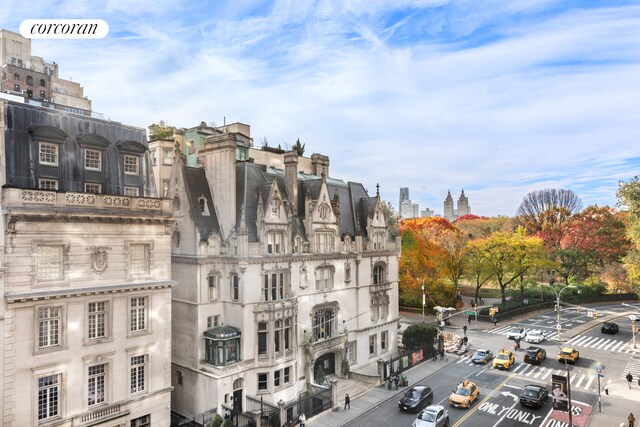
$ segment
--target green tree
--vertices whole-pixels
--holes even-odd
[[[465,260],[465,271],[467,279],[473,282],[475,287],[475,295],[474,299],[476,304],[478,305],[480,289],[484,285],[493,277],[493,269],[477,246],[480,244],[473,241],[468,244]]]
[[[296,151],[297,155],[302,157],[305,151],[306,142],[305,144],[301,144],[300,139],[298,138],[295,144],[292,146],[292,150]]]
[[[486,238],[473,241],[473,250],[491,275],[497,282],[501,291],[502,303],[506,303],[506,290],[508,286],[518,279],[522,280],[524,275],[535,271],[548,262],[541,238],[524,236],[522,232],[514,233],[497,232]]]
[[[221,427],[222,424],[224,420],[223,419],[218,413],[215,413],[213,417],[211,419],[208,424],[208,427]]]
[[[221,427],[234,427],[234,425],[230,418],[226,418],[221,425]]]
[[[633,244],[631,248],[623,259],[623,263],[627,273],[629,281],[635,284],[635,289],[637,292],[637,287],[640,282],[640,181],[637,175],[634,178],[627,182],[620,181],[617,193],[618,201],[618,205],[627,209],[628,214],[628,218],[626,235]]]
[[[420,324],[415,324],[408,326],[406,330],[403,333],[402,341],[405,349],[412,350],[426,347],[428,348],[432,348],[434,343],[435,338],[438,334],[438,329],[433,326],[422,323]]]

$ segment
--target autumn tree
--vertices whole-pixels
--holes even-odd
[[[542,237],[548,249],[558,246],[562,237],[563,224],[570,219],[572,215],[578,212],[582,209],[582,204],[581,200],[572,190],[562,189],[546,189],[530,192],[525,196],[517,211],[516,217],[518,225],[524,227],[529,234]]]
[[[444,259],[447,255],[443,248],[435,241],[434,234],[440,233],[442,229],[453,229],[452,225],[445,219],[437,217],[427,217],[401,220],[402,256],[399,263],[399,269],[400,295],[402,300],[421,298],[422,292],[420,287],[425,286],[425,293],[429,299],[428,305],[442,305],[449,306],[454,302],[455,290],[452,286],[448,286],[442,281],[446,276]]]
[[[563,225],[562,237],[558,246],[554,251],[560,266],[559,272],[568,284],[570,276],[575,276],[583,279],[592,274],[605,268],[608,264],[621,261],[630,248],[630,242],[626,237],[626,227],[623,221],[617,217],[610,207],[599,207],[594,205],[586,208],[581,212],[577,213]]]
[[[468,244],[465,259],[465,277],[473,283],[475,288],[475,295],[474,300],[477,305],[478,303],[480,290],[482,286],[489,282],[493,275],[493,270],[481,251],[479,249],[479,241],[473,241]]]
[[[627,182],[620,181],[617,194],[619,205],[627,209],[628,215],[627,232],[627,236],[633,245],[624,258],[623,261],[628,277],[631,282],[636,284],[640,283],[640,180],[637,176]]]
[[[461,231],[466,238],[473,239],[484,238],[497,231],[512,232],[515,228],[514,222],[512,219],[505,216],[489,217],[481,217],[469,214],[458,218],[455,222],[455,226]]]

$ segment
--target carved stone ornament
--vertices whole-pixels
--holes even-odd
[[[91,267],[96,274],[102,274],[106,269],[108,265],[108,256],[107,251],[112,249],[111,247],[101,246],[92,246],[86,249],[92,251],[91,258]]]

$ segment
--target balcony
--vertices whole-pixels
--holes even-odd
[[[134,212],[139,211],[154,211],[157,213],[171,214],[172,210],[171,201],[156,198],[134,197],[128,196],[86,193],[60,192],[53,191],[29,189],[5,188],[3,192],[4,203],[8,208],[38,206],[44,206],[58,208],[68,208],[79,207],[84,209],[89,208],[109,210],[117,209],[130,211]]]
[[[72,425],[77,426],[87,427],[101,424],[106,421],[126,416],[131,412],[123,408],[124,405],[118,404],[114,404],[108,406],[102,407],[96,410],[93,410],[74,417]]]

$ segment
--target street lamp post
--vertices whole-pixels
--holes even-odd
[[[576,288],[576,286],[572,285],[570,285],[563,288],[558,291],[553,287],[550,288],[554,290],[554,291],[556,295],[556,300],[557,322],[557,339],[561,338],[560,337],[561,332],[561,326],[560,305],[560,297],[562,293],[565,289],[572,288]]]
[[[567,379],[567,390],[568,410],[569,422],[569,426],[573,427],[572,418],[572,408],[571,393],[570,374],[569,367],[567,362],[567,358],[565,356],[564,360]],[[562,347],[557,343],[560,341],[551,340],[562,352]]]
[[[601,373],[601,369],[596,369],[598,380],[598,400],[599,412],[601,412],[601,389],[600,378],[602,377]]]
[[[422,316],[424,319],[425,315],[425,305],[426,301],[425,296],[425,288],[424,283],[421,287],[422,291]]]
[[[635,323],[636,319],[635,318],[631,318],[632,328],[632,336],[633,348],[636,349],[636,332]],[[636,310],[638,310],[638,308],[629,304],[623,303],[622,304],[622,305],[628,307],[633,308]]]

